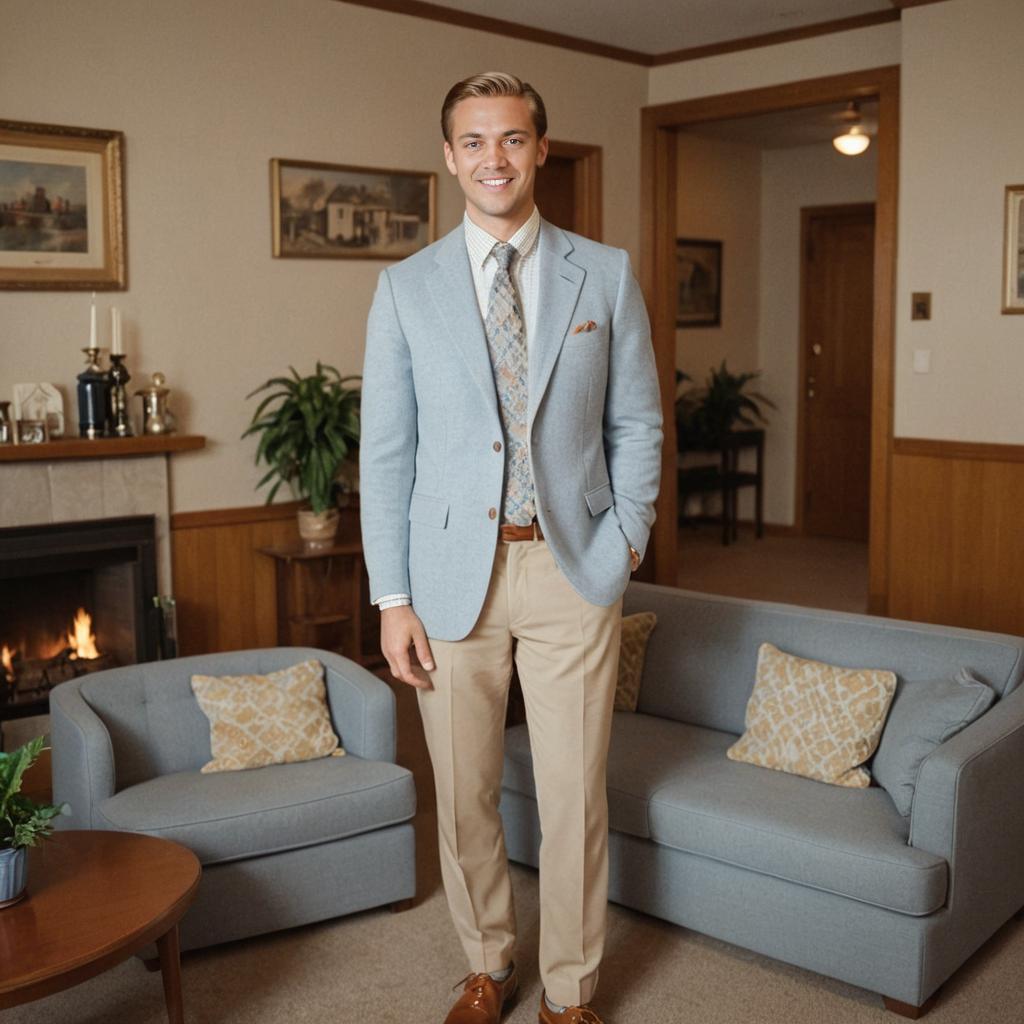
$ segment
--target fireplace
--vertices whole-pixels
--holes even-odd
[[[155,516],[145,515],[0,529],[0,720],[47,714],[49,689],[63,681],[92,671],[156,659],[160,656],[163,616],[155,601],[157,594]]]

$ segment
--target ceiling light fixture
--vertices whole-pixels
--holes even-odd
[[[833,138],[832,142],[835,149],[844,155],[851,156],[859,155],[866,151],[870,144],[871,139],[862,122],[858,105],[855,101],[851,101],[839,119],[845,125],[845,131]]]

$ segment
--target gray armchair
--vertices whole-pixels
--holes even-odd
[[[61,828],[92,828],[139,832],[175,840],[194,850],[204,868],[199,895],[181,924],[181,949],[197,948],[411,899],[415,892],[414,834],[415,790],[411,773],[395,764],[395,698],[387,684],[344,656],[305,648],[280,648],[199,656],[99,672],[55,687],[50,696],[54,799],[70,803],[71,814],[58,820]],[[317,658],[324,666],[330,714],[348,756],[234,772],[200,774],[200,768],[211,757],[209,725],[192,692],[189,680],[194,673],[221,675],[267,673],[309,658]]]

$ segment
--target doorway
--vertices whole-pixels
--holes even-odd
[[[535,201],[542,216],[551,223],[597,241],[601,241],[601,147],[550,140],[548,157],[543,167],[539,168],[535,180]]]
[[[681,127],[850,100],[878,99],[876,219],[874,245],[869,527],[869,611],[885,615],[888,602],[888,517],[892,414],[895,287],[895,245],[897,220],[899,67],[887,67],[643,108],[641,149],[642,239],[641,279],[651,316],[655,355],[661,384],[666,440],[663,449],[662,478],[652,539],[654,550],[651,575],[658,584],[675,585],[678,568],[677,497],[676,481],[677,467],[674,415],[676,347],[675,243],[677,173],[676,134]]]
[[[805,535],[863,541],[869,537],[873,278],[875,231],[875,205],[868,203],[804,208],[801,212],[801,308],[796,517],[796,531]]]

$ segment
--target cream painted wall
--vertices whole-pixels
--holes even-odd
[[[32,26],[32,35],[46,45],[8,47],[0,64],[4,118],[122,130],[126,135],[129,290],[99,294],[101,313],[112,304],[122,306],[133,386],[157,368],[166,373],[183,431],[208,435],[207,451],[172,458],[172,511],[257,504],[253,443],[239,440],[252,408],[242,396],[290,363],[307,372],[320,357],[350,374],[361,369],[366,315],[382,263],[375,261],[274,260],[270,254],[269,159],[274,156],[439,172],[439,232],[453,228],[462,213],[461,193],[442,167],[438,111],[445,92],[455,79],[493,67],[509,69],[535,84],[545,97],[553,138],[604,147],[604,241],[636,251],[639,234],[639,112],[647,97],[648,71],[642,67],[327,0],[170,0],[160,4],[105,0],[4,0],[4,23]],[[76,418],[73,386],[88,328],[88,295],[66,292],[4,293],[0,293],[0,396],[20,381],[51,381],[63,387],[72,421]]]
[[[765,522],[790,525],[794,522],[797,445],[797,406],[799,386],[800,266],[801,207],[875,201],[877,166],[874,146],[857,158],[844,157],[828,144],[763,151],[761,170],[760,321],[759,344],[760,366],[763,372],[758,388],[779,406],[769,412],[765,459]]]
[[[723,241],[723,269],[722,322],[720,326],[676,330],[677,367],[690,374],[699,385],[703,383],[710,367],[719,365],[725,358],[733,372],[757,368],[760,185],[760,149],[756,146],[679,132],[678,141],[677,236]]]
[[[1000,315],[1004,186],[1024,183],[1024,139],[1018,123],[1024,24],[1019,0],[953,0],[903,11],[903,47],[895,417],[896,436],[1024,444],[1024,408],[1020,387],[1024,376],[1024,316]],[[910,321],[911,291],[933,292],[933,320]],[[911,371],[914,349],[931,350],[931,374],[923,375]]]
[[[845,32],[651,68],[648,103],[652,105],[755,88],[900,63],[900,22],[889,23]]]

